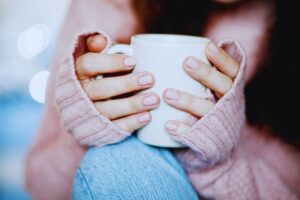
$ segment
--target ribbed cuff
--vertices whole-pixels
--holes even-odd
[[[104,32],[100,30],[94,30],[92,31],[84,32],[75,35],[69,56],[61,65],[56,78],[56,89],[55,102],[58,110],[61,115],[61,120],[64,127],[71,133],[72,133],[77,140],[82,145],[92,146],[91,145],[101,146],[114,143],[121,141],[130,135],[130,133],[119,128],[108,119],[100,114],[98,110],[95,107],[93,103],[86,94],[77,78],[73,55],[76,50],[80,48],[84,48],[86,40],[85,39],[88,35],[97,34],[97,33],[102,35],[107,39],[108,44],[102,52],[106,51],[111,46],[112,42],[111,38]]]
[[[190,130],[173,138],[188,146],[197,153],[197,159],[201,162],[198,162],[197,167],[207,167],[212,166],[219,162],[224,161],[231,153],[233,149],[237,144],[239,140],[241,131],[245,123],[245,109],[244,86],[244,74],[246,63],[246,57],[244,52],[240,45],[236,41],[230,40],[224,40],[219,43],[219,46],[229,53],[240,65],[239,71],[233,83],[232,87],[216,104],[209,112],[194,124]],[[189,162],[192,164],[196,162]],[[201,166],[198,165],[201,163]]]

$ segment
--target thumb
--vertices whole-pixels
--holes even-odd
[[[104,36],[100,35],[92,35],[94,36],[89,36],[86,41],[87,43],[87,45],[88,51],[98,53],[100,52],[106,47],[107,43],[107,42]]]

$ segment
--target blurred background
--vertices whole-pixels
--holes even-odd
[[[38,130],[42,115],[45,91],[48,75],[48,66],[51,60],[57,37],[59,37],[59,31],[70,2],[70,0],[47,0],[43,1],[33,0],[20,1],[16,0],[0,0],[0,199],[5,200],[30,199],[24,188],[24,157]]]

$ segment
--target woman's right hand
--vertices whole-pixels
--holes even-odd
[[[102,35],[89,36],[86,41],[87,43],[88,52],[76,58],[76,70],[78,78],[82,86],[89,98],[93,101],[96,108],[101,114],[111,120],[120,128],[128,132],[132,132],[144,126],[150,122],[151,118],[149,111],[155,108],[159,105],[160,100],[158,95],[154,93],[147,93],[139,94],[124,98],[110,99],[113,97],[146,89],[152,87],[155,82],[153,75],[149,72],[145,72],[131,73],[124,75],[108,77],[101,77],[101,75],[109,73],[109,74],[121,72],[129,72],[135,67],[135,59],[123,54],[113,54],[99,53],[106,47],[107,41]],[[99,74],[100,78],[95,79]]]

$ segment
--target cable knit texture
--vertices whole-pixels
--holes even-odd
[[[86,38],[88,35],[101,34],[108,40],[108,44],[102,52],[105,52],[111,46],[112,42],[111,38],[104,32],[95,30],[96,31],[90,31],[82,34],[76,34],[74,40],[72,48],[68,58],[61,66],[57,74],[55,102],[58,110],[61,115],[63,125],[69,132],[73,134],[77,141],[82,145],[94,146],[92,145],[100,146],[120,142],[130,135],[130,133],[120,129],[116,126],[108,119],[99,113],[92,102],[82,88],[77,78],[73,53],[77,51],[83,52],[86,51]]]

